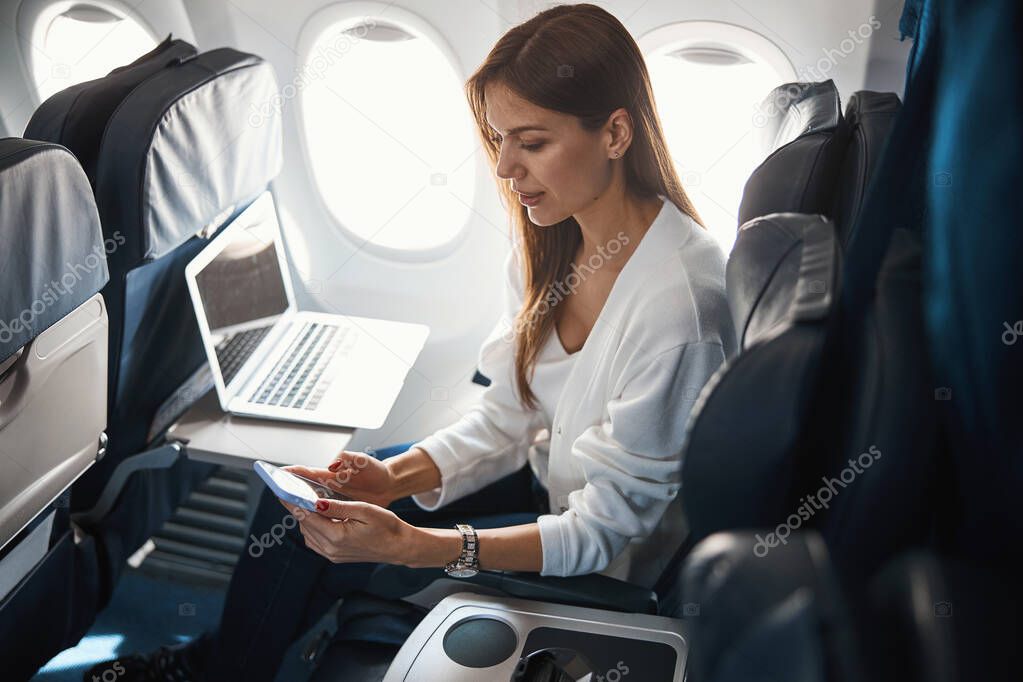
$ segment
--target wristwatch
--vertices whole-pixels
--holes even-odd
[[[456,578],[469,578],[475,576],[479,571],[478,548],[478,536],[474,528],[467,524],[458,524],[454,527],[462,534],[462,549],[458,558],[445,566],[446,575]]]

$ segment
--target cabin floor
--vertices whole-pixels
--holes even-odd
[[[84,671],[96,663],[129,653],[154,651],[162,645],[184,642],[203,632],[214,630],[219,621],[226,590],[203,585],[187,583],[167,577],[155,576],[142,570],[129,568],[124,573],[107,607],[98,617],[90,630],[75,647],[65,650],[53,658],[32,678],[32,682],[81,682]],[[276,678],[278,682],[305,682],[312,673],[312,666],[301,659],[301,654],[324,628],[326,622],[317,625],[290,648]],[[149,604],[151,608],[139,608],[139,604]],[[330,612],[324,621],[335,617]]]

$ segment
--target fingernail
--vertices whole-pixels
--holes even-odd
[[[328,466],[328,470],[333,471],[331,472],[336,472],[337,470],[341,465],[341,461],[337,460],[332,463]]]
[[[326,511],[329,507],[329,502],[322,500],[318,500],[316,503],[316,507],[317,511]]]

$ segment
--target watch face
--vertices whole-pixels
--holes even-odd
[[[468,578],[477,575],[479,569],[468,567],[462,567],[458,568],[453,568],[448,570],[447,572],[449,576],[457,578]]]

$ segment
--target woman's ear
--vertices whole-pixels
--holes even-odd
[[[630,113],[624,108],[618,108],[610,114],[606,126],[606,130],[609,136],[609,144],[607,150],[608,158],[621,158],[631,144],[633,132],[633,123]]]

